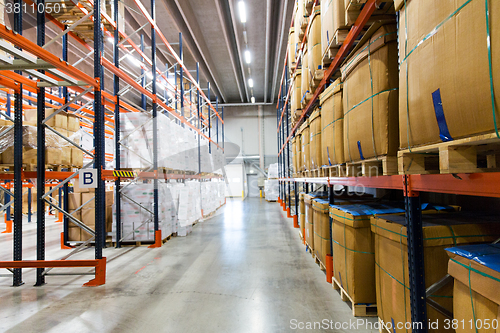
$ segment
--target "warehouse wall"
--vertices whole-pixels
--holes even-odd
[[[242,152],[246,155],[259,155],[259,137],[258,106],[244,106],[240,107],[224,107],[225,133],[226,140],[234,143],[240,146]],[[270,163],[275,163],[277,160],[276,109],[275,105],[268,106],[262,106],[263,114],[264,130],[262,134],[262,139],[264,143],[264,160],[266,169]]]

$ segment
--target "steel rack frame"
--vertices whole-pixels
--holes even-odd
[[[101,0],[92,0],[92,9],[88,10],[80,4],[76,7],[83,13],[83,17],[68,27],[47,13],[37,12],[37,39],[35,44],[22,36],[22,16],[16,14],[13,31],[3,25],[0,25],[0,48],[16,58],[13,62],[6,58],[0,65],[0,85],[7,94],[7,101],[13,90],[15,94],[14,107],[15,111],[13,128],[15,133],[14,156],[14,174],[0,174],[0,179],[14,182],[15,191],[12,195],[14,208],[13,230],[14,234],[14,261],[0,262],[0,268],[13,269],[13,286],[22,285],[22,268],[33,267],[37,269],[36,286],[45,285],[45,277],[53,267],[96,267],[95,278],[84,285],[93,286],[105,284],[106,259],[102,255],[102,250],[105,245],[105,212],[104,201],[105,181],[114,181],[116,194],[120,192],[120,180],[128,178],[120,175],[120,112],[142,112],[126,100],[119,89],[122,82],[137,90],[153,103],[153,123],[155,127],[158,107],[198,134],[198,142],[203,135],[216,149],[224,150],[224,140],[219,146],[218,125],[215,142],[210,133],[211,113],[216,119],[217,124],[221,123],[224,138],[223,110],[219,113],[217,98],[215,107],[201,89],[198,72],[196,82],[183,63],[181,36],[179,57],[157,26],[155,19],[155,1],[151,0],[151,13],[147,12],[139,0],[133,0],[148,22],[129,36],[118,29],[118,1],[114,2],[114,20],[101,10]],[[22,170],[22,107],[31,107],[31,102],[36,103],[37,115],[37,165],[45,165],[45,138],[47,129],[93,158],[84,168],[93,165],[98,171],[99,179],[96,191],[96,227],[94,231],[68,213],[67,194],[63,202],[55,200],[51,195],[57,191],[68,194],[68,182],[78,179],[78,173],[69,171],[48,171],[43,168],[36,172]],[[156,66],[156,39],[157,35],[171,53],[180,69],[181,83],[185,76],[193,88],[188,91],[190,96],[196,88],[198,121],[185,118],[168,105],[168,101],[157,97],[157,79],[162,78],[169,84],[168,73],[162,72]],[[70,221],[95,236],[95,260],[66,260],[87,245],[93,238],[82,244],[60,260],[45,260],[45,212],[44,208],[47,203],[63,216],[65,232],[61,235],[61,246],[68,249],[67,230]],[[37,201],[37,261],[22,261],[22,194],[23,179],[36,178],[39,197]],[[45,117],[45,106],[77,115],[80,119],[82,127],[91,128],[95,139],[94,151],[87,151],[46,124],[50,117]],[[154,158],[153,173],[141,172],[139,177],[152,179],[155,184],[155,206],[153,214],[155,225],[155,246],[161,245],[161,234],[158,235],[158,196],[157,185],[158,179],[199,179],[220,178],[220,175],[159,175],[157,168],[157,154],[158,138],[154,136]],[[151,70],[153,77],[150,87],[140,84],[127,73],[126,69],[120,69],[119,49],[130,55],[125,43],[144,59],[141,69],[146,73]],[[142,49],[132,42],[131,37],[150,24],[152,39],[151,58],[147,57]],[[68,41],[70,37],[89,51],[87,55],[72,65],[67,62]],[[115,136],[116,159],[115,170],[106,170],[105,134]],[[72,31],[85,20],[93,20],[93,48]],[[57,38],[62,38],[63,50],[63,61],[43,48]],[[47,20],[53,23],[62,30],[51,42],[45,44],[45,24]],[[93,54],[94,76],[92,77],[82,72],[75,66]],[[104,56],[103,36],[113,36],[113,62],[108,61]],[[187,104],[192,112],[192,100],[187,98],[183,83],[180,90],[174,85],[175,99]],[[104,91],[104,69],[113,74],[113,94]],[[202,99],[211,112],[206,118],[200,111]],[[64,87],[59,96],[53,95],[51,87]],[[52,189],[45,193],[45,188],[50,180],[57,180]],[[11,203],[0,208],[0,210],[10,209]],[[101,21],[107,21],[107,26],[101,28]],[[32,0],[23,0],[28,4],[35,4]],[[46,0],[37,0],[36,4],[43,4]],[[207,137],[203,129],[209,128]],[[106,30],[110,24],[113,32]],[[29,79],[19,71],[29,74]],[[121,202],[118,194],[117,203]]]
[[[363,177],[334,177],[292,178],[286,171],[290,170],[289,153],[289,142],[305,118],[309,116],[319,96],[329,83],[330,79],[350,51],[354,43],[375,10],[381,2],[380,0],[367,0],[356,21],[329,67],[325,71],[324,76],[308,104],[303,110],[298,121],[289,133],[288,103],[291,92],[287,88],[287,69],[288,51],[285,57],[285,63],[282,76],[277,105],[277,123],[278,159],[280,174],[280,196],[279,201],[285,211],[289,211],[291,207],[290,200],[290,188],[284,185],[292,182],[295,193],[295,215],[293,215],[294,226],[298,228],[297,218],[298,214],[298,191],[300,184],[307,194],[313,184],[328,186],[329,203],[334,204],[333,189],[335,185],[399,190],[403,192],[405,200],[405,214],[407,226],[409,270],[410,277],[411,321],[417,323],[423,323],[422,328],[414,329],[416,333],[427,332],[427,304],[437,306],[427,301],[427,296],[446,283],[447,277],[427,289],[425,287],[425,272],[424,265],[422,220],[420,208],[420,192],[426,192],[500,198],[500,172],[485,173],[455,174],[397,175],[391,176]],[[299,65],[311,22],[310,20],[296,60],[297,67]],[[327,281],[332,283],[332,256],[326,259]]]

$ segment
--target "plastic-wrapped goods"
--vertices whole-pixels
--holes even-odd
[[[275,179],[267,179],[269,180],[265,180],[264,193],[265,191],[265,199],[268,201],[276,201],[278,200],[279,192],[279,180]]]
[[[268,179],[274,179],[278,178],[278,163],[273,163],[275,164],[270,164],[268,168]]]

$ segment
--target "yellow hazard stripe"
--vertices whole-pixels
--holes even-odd
[[[118,177],[124,177],[133,178],[137,176],[137,173],[132,171],[124,171],[114,170],[113,172],[113,176]]]

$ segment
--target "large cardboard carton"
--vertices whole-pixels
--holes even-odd
[[[297,155],[296,151],[297,151],[296,145],[297,139],[296,141],[296,137],[293,137],[291,141],[292,147],[292,160],[293,172],[296,172],[297,170]]]
[[[344,153],[346,161],[358,161],[373,157],[396,154],[398,147],[398,83],[397,37],[396,25],[384,25],[377,29],[371,29],[365,35],[341,69],[343,85],[344,137]]]
[[[34,109],[27,109],[23,110],[24,115],[24,119],[26,123],[33,124],[31,125],[37,124],[37,110],[36,108]],[[51,127],[55,127],[56,125],[56,121],[55,117],[53,117],[47,121],[46,124],[47,125]],[[45,111],[45,118],[47,118],[54,113],[55,109],[51,108],[46,108]]]
[[[87,208],[88,204],[87,206],[81,210],[81,212],[82,222],[86,225],[91,229],[95,231],[95,208]],[[81,232],[81,241],[85,241],[91,238],[93,236],[92,235],[82,229]],[[82,198],[83,200],[83,196],[82,194]]]
[[[302,147],[301,170],[301,171],[305,171],[310,170],[310,134],[309,121],[307,118],[301,126],[300,129]]]
[[[309,142],[310,150],[310,166],[311,170],[317,169],[321,167],[322,163],[322,143],[321,139],[322,135],[321,120],[321,108],[316,108],[309,119],[310,125],[310,144]]]
[[[378,316],[385,322],[411,322],[407,244],[407,230],[404,216],[386,215],[373,218],[371,218],[371,229],[374,234],[377,302]],[[446,214],[422,214],[424,246],[425,283],[427,288],[443,278],[447,273],[448,256],[446,253],[445,248],[455,245],[490,242],[496,240],[500,235],[500,225],[498,215],[489,215],[478,212],[471,213],[459,212]],[[453,308],[453,285],[446,285],[431,298],[450,312]],[[447,318],[428,305],[427,312],[429,320],[443,322]],[[432,329],[428,332],[454,332],[454,330],[446,330],[442,327],[436,331]]]
[[[307,49],[307,45],[305,46],[303,50],[303,54],[301,62],[302,66],[301,77],[301,96],[300,94],[301,107],[305,107],[307,105],[308,101],[306,98],[306,93],[310,93],[309,86],[310,81],[312,76],[312,74],[311,70],[309,66],[309,57],[308,59],[309,54]]]
[[[321,153],[323,166],[329,166],[344,163],[343,129],[343,115],[342,92],[342,84],[339,78],[334,82],[320,95],[321,117],[321,143],[322,149]]]
[[[288,45],[288,61],[289,71],[292,72],[296,62],[295,63],[297,48],[297,40],[295,36],[295,28],[291,27],[289,32]]]
[[[81,198],[82,204],[88,202],[86,201],[92,200],[87,204],[86,204],[84,208],[95,208],[95,193],[93,192],[83,192],[85,193],[81,193]]]
[[[68,128],[68,114],[64,111],[62,111],[60,112],[54,116],[55,120],[55,126],[59,128],[67,130]]]
[[[76,192],[74,193],[69,193],[68,196],[68,207],[71,211],[80,207],[82,203],[81,193],[76,193]]]
[[[312,201],[313,211],[313,217],[314,223],[313,227],[314,231],[314,253],[321,262],[326,268],[326,256],[331,254],[330,220],[329,217],[329,205],[328,200],[320,199],[315,199]]]
[[[76,115],[72,114],[68,114],[67,117],[67,127],[68,131],[75,132],[79,131],[80,129],[80,124],[79,119]]]
[[[450,260],[448,266],[448,272],[454,279],[453,302],[453,309],[454,319],[458,320],[458,325],[456,329],[456,333],[476,332],[486,332],[497,333],[500,329],[497,324],[500,323],[500,293],[494,291],[500,290],[500,245],[489,245],[474,245],[462,247],[455,247],[447,250]]]
[[[300,232],[303,238],[304,236],[305,238],[305,227],[306,223],[305,220],[306,216],[305,215],[306,209],[304,199],[305,201],[305,195],[307,195],[303,192],[299,193],[299,220]]]
[[[311,252],[314,251],[314,226],[313,211],[312,200],[314,199],[314,195],[310,194],[305,194],[304,196],[305,210],[305,224],[304,233],[305,240],[310,249]]]
[[[498,128],[500,88],[500,26],[496,23],[500,17],[500,1],[488,1],[489,15],[489,35],[487,29],[487,18],[485,2],[480,0],[440,1],[438,6],[434,0],[406,0],[406,7],[401,8],[399,29],[400,89],[399,108],[400,144],[401,148],[411,147],[458,139],[486,133],[492,133]],[[492,105],[493,98],[498,102],[495,112]],[[496,111],[497,123],[493,120]],[[403,5],[404,1],[400,0],[398,5]]]
[[[311,73],[310,84],[310,90],[313,94],[315,90],[315,84],[313,84],[313,78],[316,71],[322,69],[322,59],[321,36],[321,13],[320,6],[316,6],[313,11],[312,16],[313,16],[311,24],[308,33],[307,45],[308,49],[308,56],[309,66]]]
[[[370,203],[351,205],[352,204],[343,205],[334,205],[330,206],[330,216],[332,220],[333,259],[334,277],[346,292],[356,304],[361,303],[372,304],[376,303],[375,282],[375,251],[373,243],[373,236],[370,229],[370,217],[379,214],[404,214],[404,210],[400,207],[386,204]]]
[[[72,166],[80,168],[83,167],[83,152],[79,149],[75,147],[71,147],[71,164]]]
[[[45,155],[45,163],[49,165],[61,165],[62,163],[62,149],[58,148],[46,148]]]

